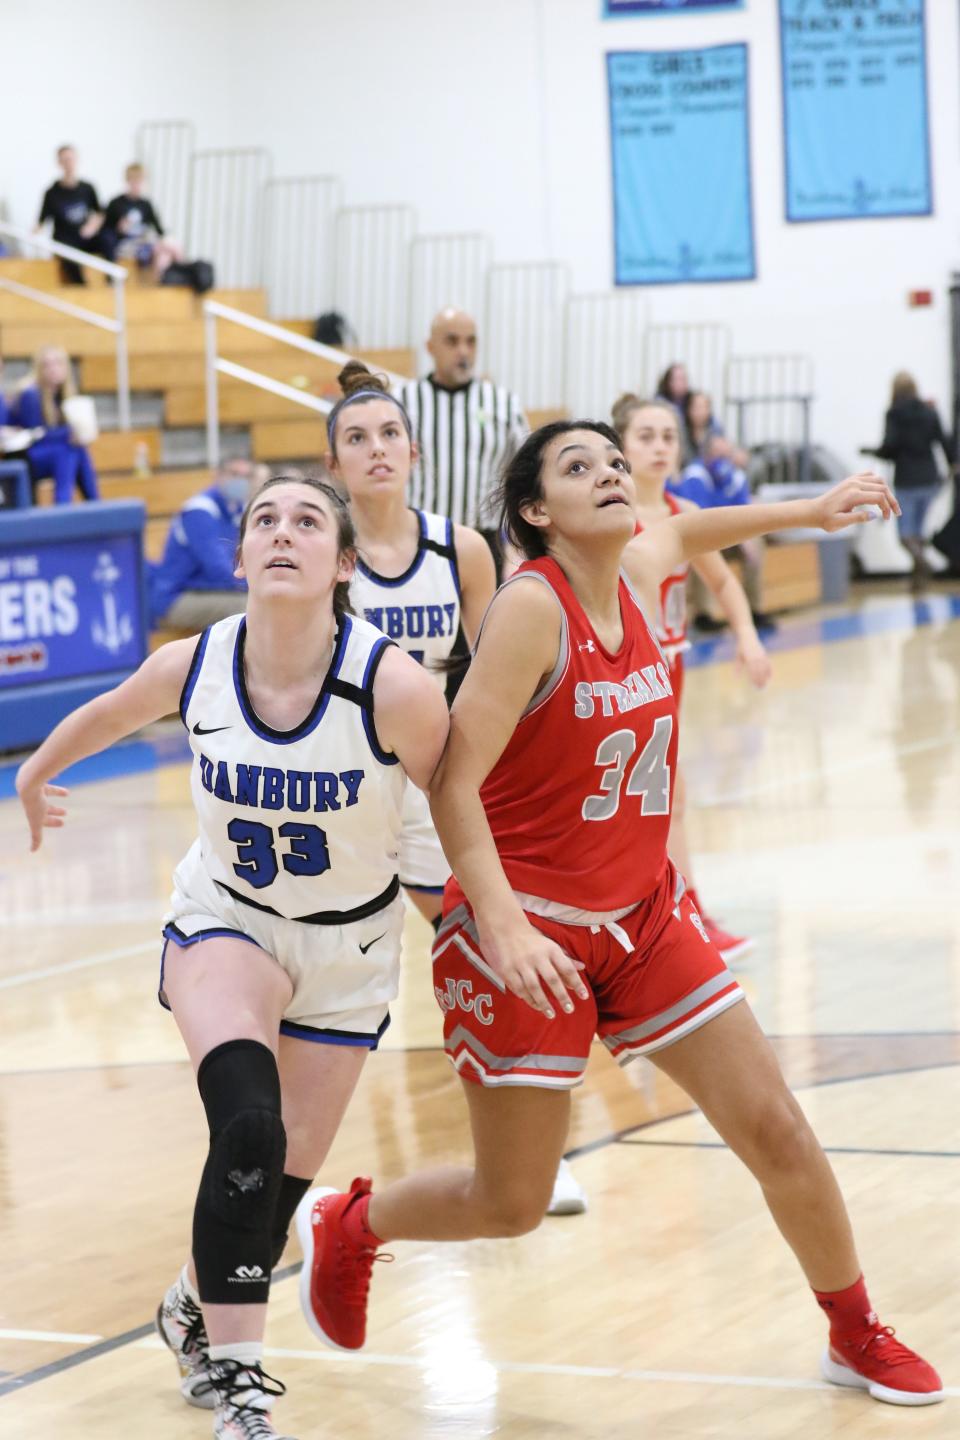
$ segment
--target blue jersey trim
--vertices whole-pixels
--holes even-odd
[[[445,542],[451,552],[449,563],[452,577],[458,600],[462,602],[462,591],[455,542],[454,528],[453,521],[449,518],[445,519]]]
[[[376,732],[374,714],[373,685],[377,669],[386,650],[394,643],[385,637],[382,640],[375,642],[369,654],[361,685],[364,698],[364,702],[360,707],[363,724],[367,739],[374,757],[384,765],[398,764],[399,760],[396,754],[386,752],[382,747]]]
[[[256,941],[241,931],[225,927],[205,929],[188,936],[180,931],[172,921],[164,927],[162,934],[164,941],[161,951],[160,972],[157,996],[160,1006],[169,1011],[171,1007],[164,994],[164,981],[166,946],[169,941],[173,941],[178,948],[183,949],[212,938],[224,937],[238,939],[256,945]]]
[[[197,642],[181,695],[179,707],[179,712],[183,725],[187,728],[187,711],[199,677],[209,637],[211,627],[208,626],[201,634]]]
[[[325,1029],[314,1027],[292,1020],[282,1019],[279,1028],[281,1034],[315,1043],[345,1046],[374,1050],[378,1048],[379,1042],[389,1025],[391,1019],[389,1012],[375,1033],[350,1032],[336,1029]]]
[[[273,744],[291,744],[309,735],[316,729],[323,717],[330,699],[329,681],[337,678],[343,661],[352,625],[349,615],[343,614],[339,619],[337,636],[329,669],[311,711],[300,725],[289,731],[275,730],[260,719],[254,711],[247,694],[242,662],[246,630],[246,616],[242,618],[237,630],[232,668],[235,691],[240,710],[247,725],[260,738]]]
[[[413,560],[407,570],[397,577],[385,577],[368,567],[358,555],[356,567],[363,575],[373,583],[384,588],[395,588],[401,586],[413,577],[422,565],[427,552],[424,542],[428,538],[424,513],[416,509],[419,533],[416,553]]]

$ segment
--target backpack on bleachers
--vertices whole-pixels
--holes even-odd
[[[173,286],[190,286],[198,296],[205,293],[214,287],[215,277],[212,264],[204,260],[196,260],[191,262],[175,262],[169,265],[161,277],[161,284]]]

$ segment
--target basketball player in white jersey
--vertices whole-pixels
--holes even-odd
[[[443,695],[427,674],[373,625],[347,612],[347,593],[356,555],[347,506],[328,485],[280,479],[268,481],[251,499],[241,522],[237,572],[249,582],[248,614],[217,622],[199,637],[163,645],[130,679],[65,719],[18,772],[17,787],[29,821],[32,850],[39,847],[44,829],[64,824],[63,788],[48,782],[64,768],[179,708],[194,754],[191,782],[200,835],[175,873],[161,969],[160,997],[173,1011],[195,1070],[210,1129],[210,1148],[196,1200],[191,1258],[161,1304],[156,1324],[181,1369],[181,1391],[189,1403],[212,1409],[217,1440],[275,1440],[269,1409],[285,1388],[262,1371],[262,1343],[271,1270],[280,1257],[292,1215],[328,1151],[366,1058],[389,1023],[388,1004],[396,993],[403,905],[396,876],[405,778],[425,789],[439,760],[449,725]]]
[[[389,393],[388,382],[358,361],[350,361],[338,378],[343,396],[329,416],[327,466],[349,495],[358,556],[350,591],[351,606],[421,664],[442,691],[445,687],[449,658],[461,623],[471,649],[497,582],[490,550],[479,533],[446,517],[410,508],[406,496],[411,470],[418,457],[408,416],[402,404]],[[417,909],[432,924],[440,919],[443,889],[450,874],[422,791],[410,784],[405,792],[399,868],[400,880]]]

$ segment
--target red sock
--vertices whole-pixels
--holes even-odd
[[[838,1292],[814,1292],[817,1301],[828,1317],[831,1331],[839,1336],[862,1330],[873,1312],[862,1274],[854,1284]]]
[[[384,1242],[371,1230],[368,1221],[370,1194],[362,1194],[344,1210],[341,1223],[348,1239],[357,1248],[379,1248]]]

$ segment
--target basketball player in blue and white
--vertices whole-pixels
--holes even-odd
[[[348,492],[356,536],[358,558],[350,590],[351,606],[420,663],[443,692],[446,683],[449,658],[461,624],[471,649],[497,584],[490,548],[478,532],[439,515],[410,508],[407,497],[410,475],[419,455],[405,408],[390,392],[385,378],[372,373],[360,361],[350,361],[339,374],[342,397],[328,418],[328,469]],[[411,784],[405,792],[399,870],[400,880],[416,907],[431,924],[440,919],[443,888],[450,875],[423,792]]]
[[[176,871],[165,928],[160,997],[172,1010],[195,1068],[211,1140],[194,1210],[192,1256],[159,1307],[157,1326],[178,1361],[184,1398],[212,1410],[217,1440],[275,1440],[269,1409],[285,1388],[262,1371],[263,1337],[271,1271],[283,1248],[291,1218],[330,1148],[365,1059],[389,1023],[388,1006],[397,989],[403,905],[397,876],[405,779],[426,790],[449,732],[444,695],[429,674],[371,623],[346,611],[356,552],[352,523],[343,501],[323,482],[268,480],[252,498],[241,520],[237,573],[249,583],[248,613],[216,622],[198,638],[172,642],[151,655],[134,676],[65,719],[18,772],[17,787],[29,821],[32,849],[39,849],[44,829],[64,825],[63,788],[49,782],[66,767],[179,709],[194,753],[191,782],[200,835]]]

